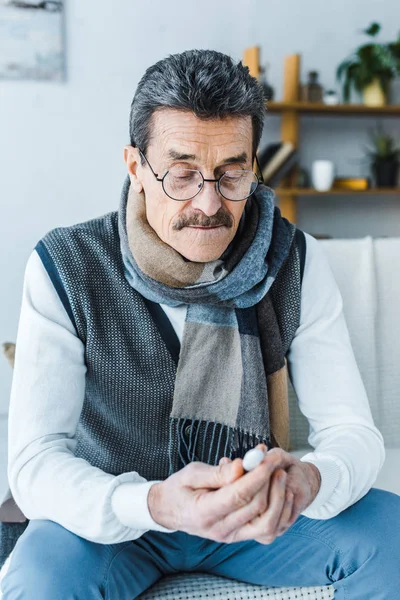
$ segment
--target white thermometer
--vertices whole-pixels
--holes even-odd
[[[246,453],[243,459],[243,467],[246,471],[250,471],[257,467],[262,461],[265,457],[264,451],[258,448],[254,448],[246,452]]]

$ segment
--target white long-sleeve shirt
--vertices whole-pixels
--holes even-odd
[[[33,251],[26,266],[9,415],[9,483],[16,502],[29,519],[46,519],[54,521],[80,536],[99,543],[116,543],[135,539],[148,530],[168,531],[153,521],[146,501],[152,482],[148,482],[135,471],[113,477],[74,455],[76,440],[75,435],[84,400],[85,376],[84,346],[68,316],[37,253]],[[374,425],[365,391],[353,353],[343,313],[341,296],[326,258],[317,240],[306,234],[307,249],[301,299],[301,321],[288,354],[289,372],[298,397],[300,408],[310,424],[309,444],[315,449],[301,459],[315,464],[321,473],[321,487],[314,501],[302,514],[310,518],[327,519],[336,515],[365,495],[373,485],[383,464],[385,454],[382,436]],[[175,308],[163,307],[181,341],[186,313],[186,306]]]

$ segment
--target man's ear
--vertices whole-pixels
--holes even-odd
[[[128,145],[124,147],[124,160],[127,166],[128,173],[130,177],[132,187],[135,191],[139,193],[143,191],[143,185],[140,178],[138,173],[138,169],[141,165],[140,155],[138,149],[132,146]]]

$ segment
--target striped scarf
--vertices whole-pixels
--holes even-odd
[[[276,315],[269,291],[289,254],[294,238],[295,226],[282,217],[274,202],[273,190],[261,185],[246,204],[235,238],[218,260],[207,263],[190,262],[161,240],[147,222],[144,193],[135,193],[127,177],[123,188],[119,213],[119,232],[126,279],[141,295],[154,302],[174,307],[185,304],[187,311],[175,382],[172,410],[170,416],[170,457],[177,451],[183,466],[194,459],[216,465],[221,456],[242,457],[246,451],[259,443],[288,448],[288,409],[286,364]]]

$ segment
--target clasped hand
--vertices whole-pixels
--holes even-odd
[[[212,466],[199,462],[193,462],[161,483],[154,484],[149,492],[148,503],[150,512],[154,520],[166,528],[179,530],[220,542],[229,543],[252,539],[264,544],[269,544],[291,527],[298,517],[311,503],[319,491],[320,483],[320,475],[318,469],[311,463],[303,462],[281,449],[275,448],[268,452],[265,446],[259,445],[265,452],[265,459],[253,470],[245,473],[241,459],[231,460],[227,458],[221,459],[219,466]]]

